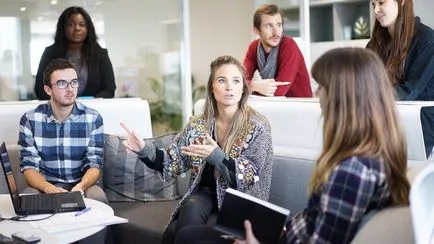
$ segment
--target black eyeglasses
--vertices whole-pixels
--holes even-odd
[[[70,84],[71,88],[78,88],[79,86],[79,81],[76,79],[74,79],[69,82],[68,82],[65,80],[58,80],[55,85],[60,89],[66,89]],[[54,85],[53,83],[52,85]]]

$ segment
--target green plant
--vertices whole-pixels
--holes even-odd
[[[153,92],[157,95],[159,101],[163,99],[163,91],[162,87],[160,83],[156,78],[149,77],[146,79],[147,83],[148,81]]]
[[[150,107],[151,118],[153,130],[153,134],[156,136],[168,133],[168,132],[179,131],[182,125],[182,113],[176,114],[170,114],[165,112],[164,108],[165,104],[164,102],[165,100],[164,91],[161,84],[156,78],[148,77],[146,80],[154,93],[157,97],[157,100],[149,103]]]
[[[354,29],[355,37],[356,39],[360,39],[369,38],[370,32],[369,28],[369,24],[362,15],[356,21],[354,25]]]
[[[193,104],[197,102],[200,98],[201,99],[205,98],[206,92],[206,84],[197,85],[195,80],[193,76],[191,80],[192,84],[192,87],[194,87],[192,93]]]
[[[151,117],[153,129],[153,134],[157,136],[158,135],[164,134],[169,132],[178,131],[181,129],[183,121],[182,120],[182,113],[174,114],[165,112],[165,96],[164,91],[162,87],[162,83],[157,80],[157,78],[149,77],[145,80],[148,82],[151,89],[157,97],[157,100],[149,103],[150,107]],[[200,99],[205,98],[206,89],[206,85],[200,85],[193,88],[192,95],[193,103]]]
[[[193,99],[193,103],[197,102],[200,98],[201,99],[205,98],[206,92],[206,87],[205,85],[201,85],[199,86],[198,86],[194,88],[192,93]]]

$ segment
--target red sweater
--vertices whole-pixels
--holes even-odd
[[[285,82],[290,81],[292,85],[278,86],[274,96],[298,97],[312,97],[312,92],[310,82],[310,77],[306,67],[303,55],[295,42],[291,37],[283,36],[280,44],[279,45],[279,49],[276,74],[274,79],[279,82]],[[252,80],[254,72],[258,69],[257,56],[257,47],[260,43],[259,39],[254,41],[249,46],[244,61],[244,67],[246,71],[246,78],[249,82]]]

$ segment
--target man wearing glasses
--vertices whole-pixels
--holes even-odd
[[[20,151],[20,166],[29,188],[25,189],[25,193],[52,193],[70,191],[80,191],[86,197],[107,203],[106,196],[102,189],[96,185],[101,173],[103,158],[103,120],[98,112],[76,101],[79,84],[74,66],[65,59],[53,59],[44,70],[44,90],[50,97],[49,101],[26,113],[21,117],[18,143]]]

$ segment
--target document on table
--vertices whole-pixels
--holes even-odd
[[[74,230],[86,228],[96,226],[103,226],[128,222],[128,220],[123,218],[108,214],[99,209],[92,209],[76,217],[76,212],[72,212],[56,214],[53,216],[47,219],[39,221],[31,222],[30,223],[33,227],[42,229],[50,233],[56,233]],[[31,216],[26,218],[30,220],[31,218],[37,219],[41,217],[35,217]]]

